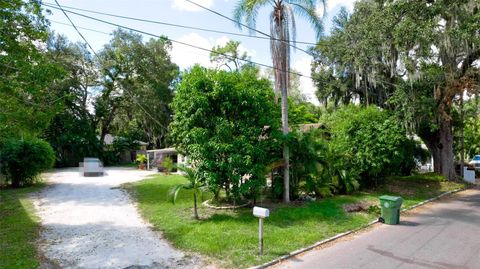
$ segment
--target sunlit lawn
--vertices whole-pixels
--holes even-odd
[[[33,214],[33,206],[31,202],[27,197],[29,193],[36,191],[42,186],[36,186],[18,189],[0,189],[0,268],[34,268],[38,267],[38,263],[36,249],[34,244],[38,234],[39,225],[37,217]]]
[[[176,175],[165,176],[161,175],[127,186],[138,199],[140,209],[144,217],[148,220],[158,229],[178,248],[199,253],[214,260],[218,264],[225,267],[246,267],[260,264],[339,233],[360,227],[377,218],[378,216],[366,213],[345,213],[341,205],[363,201],[377,201],[378,196],[384,194],[401,194],[408,206],[436,195],[442,192],[461,187],[460,183],[444,182],[427,179],[393,179],[384,187],[375,191],[363,192],[350,196],[341,196],[303,204],[293,204],[289,206],[277,205],[271,211],[271,215],[265,222],[265,248],[263,256],[257,255],[258,247],[258,219],[252,216],[251,208],[240,209],[235,211],[227,210],[212,210],[200,205],[200,212],[201,220],[194,220],[192,212],[192,194],[187,191],[181,192],[175,205],[169,202],[166,197],[169,188],[176,183],[186,182],[183,177]]]

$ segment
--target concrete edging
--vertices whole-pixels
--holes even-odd
[[[273,260],[257,266],[250,267],[249,269],[264,269],[279,263],[297,255],[306,252],[322,245],[336,240],[343,237],[359,231],[369,227],[379,222],[378,219],[372,221],[367,224],[356,229],[351,230],[338,234],[334,236],[315,243],[309,246],[290,252],[290,253]],[[439,199],[445,196],[450,195],[467,189],[470,187],[463,188],[457,189],[443,193],[439,195],[416,204],[411,206],[407,208],[402,209],[401,212],[404,212],[418,207],[431,202]]]

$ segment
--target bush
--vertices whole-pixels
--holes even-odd
[[[292,152],[291,159],[291,185],[292,197],[297,198],[300,190],[309,195],[313,194],[318,197],[328,197],[338,193],[343,194],[350,193],[358,189],[359,185],[358,181],[359,175],[352,167],[345,164],[348,159],[343,153],[335,150],[329,140],[329,135],[323,127],[319,129],[310,131],[305,133],[298,131],[294,132],[290,141],[290,147]]]
[[[161,164],[165,170],[165,172],[167,175],[171,173],[174,168],[174,164],[173,159],[169,156],[168,156],[164,158]]]
[[[138,154],[136,158],[136,162],[139,164],[145,164],[147,161],[147,156],[144,154]]]
[[[361,107],[352,105],[344,107],[325,117],[323,121],[331,135],[329,145],[334,152],[341,153],[341,158],[337,161],[339,165],[356,173],[360,176],[359,183],[364,186],[376,185],[387,176],[394,175],[408,175],[416,166],[415,161],[416,143],[407,137],[405,129],[399,124],[397,120],[386,111],[373,106],[367,107]]]
[[[265,167],[271,162],[269,151],[272,144],[270,133],[279,129],[279,110],[273,101],[273,94],[270,81],[263,79],[258,79],[256,73],[248,70],[240,72],[230,72],[210,70],[196,66],[186,73],[178,87],[172,105],[174,112],[174,119],[170,126],[171,130],[170,134],[176,148],[181,153],[189,156],[190,160],[194,163],[200,177],[206,181],[215,198],[219,198],[220,190],[224,190],[228,200],[239,201],[248,197],[254,198],[265,185]]]
[[[1,173],[5,175],[6,179],[10,182],[13,187],[25,186],[33,183],[37,176],[42,172],[53,167],[55,156],[52,147],[45,141],[38,139],[24,139],[20,140],[8,140],[3,146],[0,152]]]

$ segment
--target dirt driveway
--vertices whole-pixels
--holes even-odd
[[[154,173],[124,168],[107,168],[105,177],[83,177],[79,174],[78,169],[61,169],[47,175],[49,185],[33,199],[43,226],[39,244],[40,251],[46,260],[45,267],[76,268],[197,268],[202,267],[200,258],[182,253],[171,246],[157,233],[151,230],[148,224],[142,220],[127,193],[117,187],[121,184],[140,180]]]

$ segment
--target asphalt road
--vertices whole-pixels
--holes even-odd
[[[435,202],[420,208],[410,216],[402,217],[400,225],[389,225],[379,224],[374,228],[321,249],[316,249],[279,264],[274,268],[327,268],[331,269],[350,268],[400,268],[471,269],[480,268],[480,192],[478,188],[461,192],[450,198]]]

